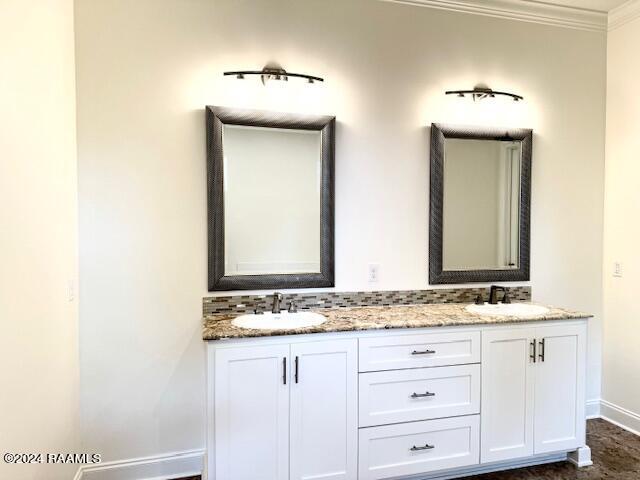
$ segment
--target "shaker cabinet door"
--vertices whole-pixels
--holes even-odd
[[[215,354],[215,405],[214,409],[215,435],[215,480],[289,480],[289,344],[286,345],[241,347],[218,349]]]
[[[292,344],[291,349],[291,435],[290,440],[291,480],[353,480],[357,478],[357,446],[358,436],[357,413],[358,392],[357,361],[357,339],[339,339],[335,340]]]
[[[482,381],[481,424],[481,462],[485,463],[508,460],[532,455],[534,450],[534,382],[533,343],[535,339],[535,329],[524,328],[486,330],[482,335]]]
[[[573,449],[585,445],[585,370],[586,348],[586,325],[558,326],[536,328],[537,348],[537,356],[535,394],[535,453],[540,454]]]

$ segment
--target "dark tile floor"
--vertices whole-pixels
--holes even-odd
[[[626,431],[603,420],[589,420],[587,426],[587,443],[592,449],[593,466],[579,469],[569,462],[564,462],[475,476],[465,478],[467,480],[600,480],[604,479],[619,480],[640,480],[640,437]],[[179,480],[201,480],[199,476]]]

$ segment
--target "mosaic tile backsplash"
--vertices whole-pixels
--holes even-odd
[[[318,308],[403,305],[445,303],[471,303],[480,293],[486,301],[489,295],[489,288],[479,287],[471,288],[454,288],[419,290],[392,291],[348,292],[323,292],[283,293],[283,300],[282,305],[285,309],[291,301],[295,302],[299,310]],[[239,295],[235,296],[206,297],[203,300],[203,316],[234,313],[240,314],[252,312],[256,309],[260,311],[267,311],[271,309],[272,298],[268,295]],[[531,301],[531,287],[525,286],[509,287],[509,294],[512,301]]]

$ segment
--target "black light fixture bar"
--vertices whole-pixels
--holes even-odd
[[[486,87],[476,87],[472,90],[453,90],[444,92],[447,95],[456,95],[460,97],[465,97],[467,94],[471,96],[474,101],[479,100],[486,98],[493,98],[496,96],[504,96],[512,98],[515,102],[523,100],[522,96],[508,92],[496,91]]]
[[[247,76],[255,75],[256,76],[260,76],[264,85],[269,80],[279,80],[288,81],[289,78],[300,78],[305,79],[310,83],[319,82],[323,82],[324,78],[300,73],[292,73],[280,68],[272,68],[266,67],[261,70],[252,70],[228,71],[223,73],[224,76],[235,76],[239,79],[243,79]]]

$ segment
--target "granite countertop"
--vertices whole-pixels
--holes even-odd
[[[468,304],[449,304],[430,304],[387,306],[324,308],[310,310],[326,317],[326,321],[321,325],[296,329],[281,330],[275,329],[250,329],[234,326],[231,321],[241,314],[217,314],[204,317],[203,340],[216,340],[232,338],[240,338],[352,331],[391,329],[484,325],[564,320],[588,318],[593,315],[545,305],[550,311],[544,314],[524,317],[520,316],[492,316],[469,313],[464,309]]]

